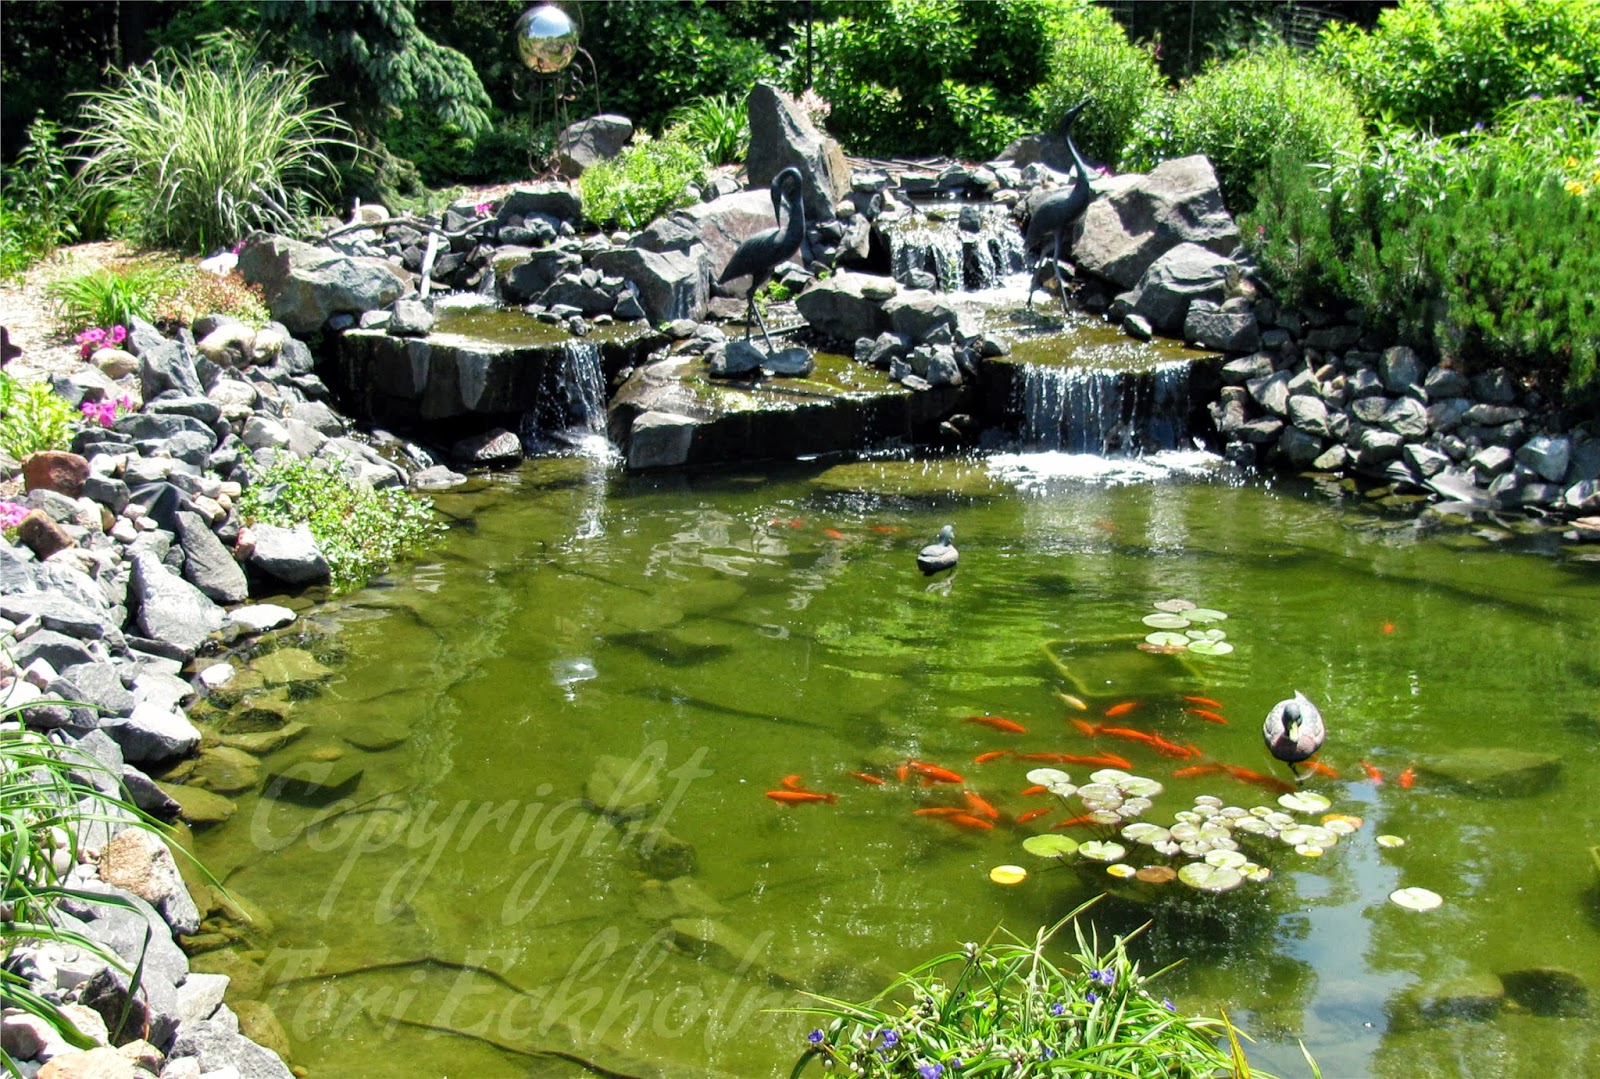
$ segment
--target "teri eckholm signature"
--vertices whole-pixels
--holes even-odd
[[[479,841],[493,841],[507,864],[522,864],[504,891],[499,915],[505,924],[518,922],[538,907],[556,877],[574,856],[586,858],[619,841],[637,843],[639,856],[647,858],[693,782],[714,774],[700,766],[709,750],[703,746],[670,770],[667,743],[661,739],[644,746],[620,775],[614,789],[621,793],[652,784],[666,791],[647,828],[619,832],[615,825],[619,805],[595,806],[578,797],[546,802],[555,789],[548,783],[534,788],[532,800],[412,802],[396,794],[358,805],[346,797],[325,808],[314,823],[278,832],[271,818],[277,797],[288,784],[319,781],[318,771],[332,766],[310,761],[273,779],[250,820],[250,839],[259,850],[272,854],[298,843],[319,854],[343,854],[314,909],[316,917],[329,918],[345,885],[359,869],[365,881],[375,869],[374,855],[386,854],[373,916],[378,925],[393,921],[414,899],[445,855],[461,855]]]

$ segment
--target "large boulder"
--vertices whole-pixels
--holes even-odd
[[[603,272],[617,275],[634,284],[647,318],[653,323],[685,318],[698,321],[704,317],[710,291],[710,270],[703,250],[654,252],[635,247],[622,247],[600,252],[593,257],[593,265]]]
[[[1200,154],[1163,162],[1146,175],[1119,178],[1104,197],[1092,201],[1074,229],[1073,258],[1082,267],[1125,288],[1133,287],[1160,256],[1181,244],[1196,244],[1218,255],[1232,255],[1240,245],[1237,227],[1224,204],[1219,185],[1209,160]]]
[[[751,185],[765,190],[780,171],[791,166],[798,168],[804,180],[805,215],[808,221],[833,220],[835,207],[851,190],[851,169],[837,141],[821,134],[792,99],[768,83],[756,83],[747,99],[751,143],[745,161]]]
[[[690,251],[695,244],[700,244],[709,267],[710,279],[715,281],[741,243],[762,230],[775,227],[770,195],[766,189],[739,192],[673,212],[651,224],[635,241],[636,245],[654,251]]]
[[[849,271],[839,273],[811,287],[795,300],[799,313],[819,332],[838,341],[852,342],[862,337],[873,338],[892,329],[889,317],[884,311],[884,302],[898,293],[898,286],[891,278]]]
[[[1184,243],[1170,249],[1153,263],[1139,280],[1136,297],[1132,301],[1133,312],[1146,317],[1155,329],[1167,335],[1177,335],[1182,331],[1190,305],[1195,300],[1209,300],[1220,303],[1226,297],[1231,277],[1239,273],[1239,267],[1232,260],[1195,243]]]
[[[613,114],[601,114],[569,125],[558,136],[554,155],[557,174],[565,178],[575,178],[592,165],[615,158],[632,137],[634,130],[632,122],[625,117]]]
[[[309,585],[327,581],[330,576],[330,568],[309,528],[303,524],[291,529],[261,523],[252,529],[254,543],[249,561],[252,566],[278,581],[293,586]]]
[[[192,656],[209,635],[223,627],[224,612],[197,587],[169,570],[156,555],[146,549],[130,549],[130,557],[133,565],[129,588],[138,605],[137,623],[144,635],[172,646],[186,655]]]
[[[239,256],[238,269],[247,282],[261,286],[271,314],[293,334],[310,334],[320,331],[330,316],[341,313],[358,314],[387,307],[412,289],[410,275],[381,259],[351,256],[276,235],[259,234],[246,243]]]

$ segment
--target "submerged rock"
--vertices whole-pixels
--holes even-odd
[[[1583,978],[1573,971],[1557,967],[1535,967],[1500,973],[1500,978],[1508,998],[1517,1005],[1536,1015],[1562,1017],[1587,1015],[1589,1011],[1589,990]]]
[[[1558,755],[1501,747],[1484,747],[1460,750],[1436,759],[1421,767],[1421,771],[1468,793],[1488,797],[1525,797],[1541,793],[1555,784],[1563,765]]]
[[[597,759],[585,786],[585,799],[592,808],[608,816],[623,819],[637,819],[650,815],[661,798],[661,788],[656,776],[656,768],[647,760],[604,755]]]

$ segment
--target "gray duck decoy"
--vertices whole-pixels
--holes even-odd
[[[1286,763],[1296,778],[1301,777],[1295,765],[1313,756],[1322,746],[1326,733],[1323,719],[1317,707],[1299,691],[1295,691],[1294,697],[1278,702],[1269,713],[1263,724],[1263,738],[1270,753],[1277,759]]]
[[[946,524],[941,530],[935,543],[922,548],[916,559],[917,566],[926,575],[931,575],[956,566],[959,556],[954,541],[953,525]]]

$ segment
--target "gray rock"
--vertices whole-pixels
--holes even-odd
[[[339,437],[346,433],[347,422],[324,403],[317,401],[297,402],[288,413],[289,417],[305,424],[327,437]]]
[[[1310,467],[1316,471],[1337,472],[1341,471],[1349,464],[1350,458],[1348,449],[1340,443],[1331,446],[1315,459],[1311,463]]]
[[[1287,416],[1290,397],[1288,387],[1291,377],[1289,371],[1279,371],[1265,378],[1252,381],[1245,386],[1252,398],[1266,411],[1276,416]]]
[[[1428,371],[1423,384],[1430,401],[1436,401],[1442,398],[1462,398],[1470,392],[1470,383],[1466,376],[1455,369],[1442,366],[1435,366]]]
[[[768,374],[784,377],[805,377],[810,375],[815,367],[815,359],[810,351],[802,347],[795,346],[781,349],[765,357],[762,362],[762,369]]]
[[[299,586],[325,582],[329,579],[330,571],[328,563],[307,526],[299,525],[292,529],[263,524],[252,527],[254,546],[248,562],[252,567],[285,584]]]
[[[197,1022],[211,1018],[223,1002],[224,994],[231,980],[227,975],[193,971],[177,989],[178,1010],[181,1024]]]
[[[882,313],[888,318],[891,329],[914,344],[932,341],[936,332],[942,327],[955,336],[964,336],[958,323],[958,313],[948,298],[936,293],[919,290],[902,290],[882,303]]]
[[[522,444],[515,434],[502,428],[497,428],[482,434],[460,440],[453,444],[450,451],[452,459],[466,467],[475,468],[493,468],[514,466],[523,460]]]
[[[1472,376],[1471,380],[1472,394],[1481,401],[1493,405],[1509,405],[1517,399],[1517,389],[1515,380],[1505,368],[1495,368]]]
[[[173,799],[140,769],[125,763],[120,770],[120,779],[130,801],[141,810],[163,821],[171,821],[179,815],[180,809],[178,802]]]
[[[1348,396],[1353,401],[1378,396],[1383,396],[1385,391],[1382,381],[1377,372],[1370,368],[1363,367],[1351,372],[1346,382]]]
[[[1241,424],[1237,431],[1239,438],[1246,443],[1257,445],[1275,442],[1280,438],[1285,425],[1283,421],[1275,417],[1263,417]]]
[[[797,167],[804,181],[804,204],[806,220],[813,222],[833,220],[836,206],[851,190],[851,169],[837,141],[820,133],[791,98],[767,83],[757,83],[747,96],[746,107],[750,129],[750,140],[746,158],[746,168],[750,184],[759,189],[766,188],[775,176],[786,167]]]
[[[1183,336],[1185,340],[1201,347],[1233,352],[1252,352],[1260,347],[1260,332],[1255,316],[1247,311],[1226,311],[1213,301],[1196,299],[1190,305],[1183,324]]]
[[[1424,479],[1432,478],[1449,466],[1451,460],[1446,454],[1420,444],[1410,443],[1405,446],[1402,452],[1403,458],[1415,474]]]
[[[1325,404],[1320,398],[1307,394],[1300,394],[1287,398],[1287,415],[1292,425],[1312,436],[1322,439],[1334,437],[1329,418],[1329,413]]]
[[[358,316],[366,311],[386,308],[411,289],[410,276],[381,259],[349,256],[279,236],[259,234],[245,244],[239,255],[238,270],[247,282],[261,286],[273,317],[293,335],[319,332],[333,314],[345,313]]]
[[[526,218],[530,215],[539,214],[562,220],[575,220],[581,216],[581,202],[576,192],[567,183],[555,182],[516,186],[504,196],[497,213],[497,219],[504,222],[515,216]]]
[[[703,320],[710,292],[710,268],[704,256],[704,249],[691,248],[688,252],[656,252],[630,247],[607,250],[594,256],[593,265],[605,273],[616,275],[631,283],[650,322],[661,322],[681,318]]]
[[[130,583],[133,597],[138,607],[137,623],[144,635],[167,643],[191,656],[211,633],[221,628],[223,617],[221,609],[193,585],[171,572],[149,551],[129,551],[133,567]]]
[[[1376,422],[1382,427],[1395,433],[1408,440],[1416,440],[1425,437],[1428,432],[1427,412],[1425,407],[1413,397],[1401,397],[1391,402]]]
[[[238,603],[248,598],[248,585],[244,571],[204,519],[192,512],[180,511],[176,514],[177,536],[185,555],[183,573],[185,578],[209,598],[219,603]]]
[[[1400,395],[1413,391],[1423,384],[1423,365],[1413,350],[1405,346],[1395,346],[1384,351],[1379,364],[1378,373],[1386,391],[1391,394]]]
[[[125,716],[103,718],[100,729],[110,736],[122,750],[125,760],[131,763],[162,761],[186,754],[199,743],[200,733],[181,711],[155,704],[139,703]]]
[[[124,1044],[141,1038],[163,1052],[170,1047],[178,1029],[178,1013],[176,992],[172,980],[146,969],[142,971],[137,990],[131,988],[129,975],[109,967],[102,967],[79,988],[79,1001],[101,1016],[109,1030],[122,1032],[117,1040]],[[161,926],[153,935],[168,936],[167,927]],[[138,961],[136,956],[130,959],[130,964]]]
[[[276,1053],[247,1039],[239,1033],[237,1017],[225,1004],[218,1007],[211,1018],[182,1025],[168,1055],[175,1060],[190,1057],[197,1058],[204,1074],[224,1072],[229,1069],[241,1079],[294,1079],[294,1075]]]
[[[14,595],[0,594],[0,616],[18,624],[31,617],[37,617],[44,629],[84,640],[105,639],[120,643],[122,633],[105,611],[104,596],[100,596],[100,605],[91,607],[75,598],[57,593],[28,592]]]
[[[1462,417],[1462,423],[1478,426],[1495,427],[1520,421],[1527,417],[1527,413],[1524,409],[1507,405],[1483,403],[1470,406]]]
[[[38,629],[15,643],[12,649],[12,659],[19,668],[25,668],[36,661],[43,660],[54,670],[58,671],[74,665],[97,662],[95,655],[80,639],[47,629]]]
[[[77,693],[68,699],[80,700],[113,714],[124,714],[132,710],[135,702],[133,694],[126,687],[114,664],[92,660],[60,667],[61,677],[72,684]]]
[[[127,435],[136,442],[160,442],[168,440],[183,432],[193,432],[209,438],[214,447],[216,440],[216,434],[208,424],[189,416],[178,414],[163,414],[151,412],[137,412],[122,415],[115,420],[111,429],[116,432]]]
[[[632,122],[623,116],[612,114],[601,114],[568,125],[557,137],[554,155],[556,174],[567,179],[575,178],[592,165],[617,157],[632,137],[634,130]]]
[[[173,933],[194,934],[199,928],[200,914],[185,885],[171,852],[165,844],[150,831],[136,827],[123,830],[102,847],[97,861],[99,878],[106,883],[127,891],[151,904],[161,915]]]
[[[1232,260],[1193,243],[1183,243],[1167,251],[1151,265],[1138,282],[1134,312],[1145,316],[1158,331],[1174,335],[1181,331],[1190,303],[1198,298],[1220,302],[1226,297],[1229,280],[1240,272]]]
[[[181,339],[163,340],[140,354],[139,373],[142,399],[149,401],[164,392],[174,391],[185,397],[203,397],[204,391],[195,367],[195,357],[188,344]]]
[[[1157,259],[1181,244],[1196,244],[1220,256],[1231,256],[1239,246],[1238,229],[1225,206],[1211,163],[1201,155],[1163,161],[1147,175],[1118,178],[1116,183],[1101,184],[1107,194],[1091,202],[1076,228],[1071,254],[1081,267],[1126,289],[1135,286]],[[1168,328],[1171,333],[1183,324],[1181,316]]]
[[[1384,429],[1363,426],[1355,433],[1354,450],[1354,464],[1363,469],[1370,470],[1398,458],[1404,443],[1402,436]]]
[[[1322,454],[1325,443],[1323,439],[1296,426],[1287,426],[1282,429],[1277,448],[1291,466],[1297,469],[1309,468]]]
[[[1448,397],[1440,399],[1432,399],[1426,410],[1426,419],[1430,429],[1437,432],[1449,432],[1458,428],[1473,403],[1463,397]]]
[[[715,378],[748,378],[760,370],[766,357],[764,353],[750,341],[734,340],[727,343],[725,347],[713,351],[709,357],[708,374]]]
[[[626,447],[627,467],[631,470],[638,470],[677,466],[687,463],[698,421],[690,416],[659,410],[648,410],[639,414],[632,422]]]
[[[240,434],[242,442],[252,450],[267,448],[287,448],[291,443],[291,436],[286,426],[276,419],[258,412],[247,420]]]
[[[1513,463],[1513,455],[1510,450],[1500,446],[1489,446],[1479,451],[1470,458],[1469,463],[1476,475],[1485,479],[1499,476],[1508,472]]]
[[[1547,482],[1560,484],[1564,479],[1571,461],[1572,442],[1568,437],[1540,435],[1530,439],[1515,452],[1515,460],[1531,469]]]
[[[387,331],[394,336],[424,336],[431,331],[435,321],[434,313],[422,301],[401,298],[395,301]]]
[[[446,490],[460,486],[468,481],[466,476],[451,469],[445,465],[439,464],[424,468],[414,473],[410,478],[409,485],[413,490],[425,491]]]
[[[820,333],[835,340],[853,341],[861,337],[875,338],[881,333],[891,331],[890,320],[883,310],[883,302],[899,291],[891,278],[846,271],[818,283],[797,298],[796,305],[801,315]]]
[[[1563,494],[1563,504],[1570,510],[1587,514],[1591,514],[1600,509],[1600,480],[1582,480],[1568,487]]]

